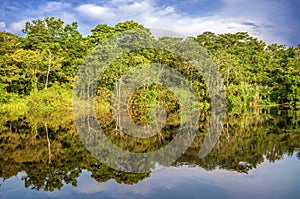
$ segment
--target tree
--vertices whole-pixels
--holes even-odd
[[[48,60],[48,72],[45,78],[45,87],[48,87],[49,77],[50,75],[55,80],[72,85],[74,77],[76,74],[79,67],[87,53],[88,45],[85,41],[82,36],[77,29],[78,29],[78,25],[75,21],[71,24],[63,25],[65,23],[60,19],[56,19],[53,17],[48,18],[44,18],[43,20],[34,20],[31,22],[27,22],[22,32],[26,34],[23,45],[25,49],[38,50],[47,52]],[[57,64],[54,63],[56,59]]]
[[[18,36],[11,33],[5,32],[0,32],[0,56],[5,55],[5,54],[14,52],[17,48],[18,49],[21,43],[20,44],[20,40]]]

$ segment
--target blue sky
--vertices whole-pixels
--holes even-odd
[[[156,0],[141,0],[137,1],[127,0],[114,0],[110,1],[98,0],[72,0],[68,1],[52,0],[42,0],[38,1],[30,0],[1,0],[0,5],[0,30],[20,34],[25,22],[49,16],[59,17],[67,23],[75,21],[79,22],[79,30],[85,35],[89,34],[91,28],[100,23],[105,23],[110,25],[114,25],[121,21],[130,20],[134,20],[149,28],[162,28],[177,32],[185,36],[192,35],[194,36],[205,31],[211,31],[217,33],[233,33],[241,31],[248,31],[252,36],[262,39],[268,43],[277,43],[295,46],[300,43],[300,0],[191,0],[172,0],[168,1],[164,0],[160,1]]]

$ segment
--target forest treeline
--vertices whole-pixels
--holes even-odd
[[[27,175],[22,178],[25,187],[50,191],[62,188],[64,183],[76,186],[78,177],[83,170],[91,172],[93,178],[99,182],[104,182],[113,178],[119,183],[134,184],[150,175],[150,173],[136,174],[113,170],[93,157],[81,143],[77,134],[72,113],[72,95],[76,74],[88,56],[108,38],[128,30],[143,29],[143,33],[152,35],[150,30],[133,21],[121,22],[112,27],[101,23],[93,28],[88,36],[84,36],[80,33],[76,22],[65,25],[62,20],[51,17],[27,22],[23,31],[23,37],[7,32],[0,32],[0,114],[0,177],[6,179],[16,175],[21,171],[25,171]],[[229,111],[220,139],[210,154],[203,159],[199,159],[199,153],[209,122],[204,112],[200,114],[199,132],[188,150],[173,165],[200,166],[208,170],[218,168],[246,172],[263,162],[265,158],[272,162],[283,158],[284,154],[292,155],[299,147],[299,111],[278,109],[274,107],[257,110],[266,106],[281,106],[293,109],[300,109],[300,47],[288,47],[276,44],[268,45],[244,32],[217,35],[211,32],[205,32],[195,37],[190,37],[206,50],[215,63],[223,78]],[[168,109],[166,126],[161,133],[148,139],[131,138],[125,134],[115,132],[117,124],[110,108],[110,97],[116,81],[121,75],[120,71],[127,71],[138,65],[158,61],[169,64],[183,73],[192,83],[199,97],[204,103],[203,109],[209,108],[209,98],[205,92],[205,85],[200,74],[193,74],[189,67],[171,54],[153,49],[147,49],[141,52],[133,52],[125,55],[114,62],[107,70],[109,74],[101,79],[97,92],[96,107],[99,123],[110,140],[119,147],[138,153],[157,150],[171,141],[173,131],[177,130],[180,119],[179,106],[175,96],[170,91],[158,85],[145,85],[138,89],[130,100],[135,107],[129,110],[133,120],[139,124],[146,124],[150,119],[144,116],[149,112],[143,105],[160,103]],[[240,114],[249,108],[256,109],[248,114]],[[246,161],[248,166],[240,165],[241,161]]]
[[[65,25],[62,20],[49,17],[42,19],[35,20],[26,23],[22,32],[26,35],[22,37],[8,32],[0,32],[0,102],[5,109],[8,105],[20,108],[29,109],[42,108],[46,110],[72,108],[72,91],[74,84],[74,80],[79,68],[84,61],[88,54],[108,38],[126,30],[143,29],[151,34],[150,30],[133,21],[121,22],[112,27],[105,24],[100,24],[93,28],[88,36],[83,36],[78,30],[77,22]],[[218,35],[211,32],[205,32],[195,37],[191,37],[207,50],[222,75],[227,96],[227,105],[232,111],[237,112],[246,108],[270,105],[279,105],[296,109],[300,107],[300,47],[287,47],[283,45],[275,44],[268,45],[263,41],[257,39],[244,32],[240,32],[233,34],[222,34]],[[151,62],[152,55],[140,55],[129,58],[128,64],[139,64]],[[151,54],[156,52],[147,52]]]

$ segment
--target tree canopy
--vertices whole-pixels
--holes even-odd
[[[19,98],[25,98],[33,92],[37,92],[55,85],[62,85],[72,89],[74,84],[74,78],[81,64],[95,48],[112,36],[128,30],[143,29],[146,34],[151,34],[149,30],[142,25],[132,21],[121,22],[112,27],[106,24],[99,24],[92,29],[90,35],[84,36],[79,32],[77,23],[65,24],[62,20],[51,17],[26,22],[23,32],[26,36],[22,37],[6,32],[0,32],[0,70],[1,102],[7,102],[13,96]],[[227,97],[227,104],[230,109],[238,111],[251,107],[257,107],[267,105],[278,105],[295,108],[300,108],[300,47],[289,47],[279,44],[268,45],[263,41],[257,39],[244,32],[239,32],[232,34],[217,34],[210,32],[205,32],[195,37],[190,37],[206,49],[216,65],[223,78]],[[107,87],[113,86],[118,76],[118,71],[126,71],[126,67],[146,63],[161,61],[169,63],[175,68],[179,66],[179,70],[184,71],[187,79],[201,79],[201,74],[195,75],[188,72],[189,68],[178,60],[156,50],[144,49],[143,51],[126,54],[111,66],[111,73],[117,76],[108,78]],[[199,83],[198,90],[206,89]],[[203,95],[200,99],[208,99]],[[167,38],[160,38],[162,41]]]

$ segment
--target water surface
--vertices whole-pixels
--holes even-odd
[[[211,152],[205,158],[199,158],[198,154],[205,135],[205,125],[199,131],[196,138],[186,153],[170,166],[157,165],[151,172],[143,173],[128,173],[112,169],[102,163],[91,155],[82,144],[76,133],[71,114],[63,113],[66,115],[52,114],[44,115],[43,119],[31,118],[30,116],[14,119],[5,119],[1,128],[0,141],[0,198],[128,198],[298,198],[300,193],[300,155],[299,151],[300,145],[299,116],[297,112],[289,111],[268,110],[238,115],[228,115],[222,134],[218,142]],[[140,142],[138,146],[142,150],[149,148],[149,142]],[[131,144],[126,137],[122,137],[119,142]],[[157,145],[163,145],[165,141],[157,137]],[[111,136],[119,137],[114,131]]]

